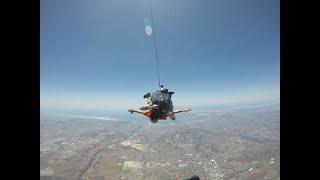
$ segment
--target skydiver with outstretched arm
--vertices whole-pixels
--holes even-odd
[[[191,110],[191,108],[180,110],[176,110],[172,112],[168,112],[160,111],[157,107],[156,105],[153,105],[151,109],[145,111],[141,110],[128,109],[128,110],[131,114],[135,112],[135,113],[139,113],[144,115],[150,118],[150,120],[154,123],[156,123],[159,119],[164,120],[166,120],[168,116],[171,120],[175,120],[175,114],[177,113],[186,112],[190,112]]]
[[[135,113],[139,113],[144,115],[148,117],[149,117],[149,118],[153,124],[154,123],[155,123],[159,120],[157,119],[162,119],[163,117],[163,113],[158,109],[157,105],[153,105],[150,109],[144,110],[140,110],[128,109],[128,110],[131,114],[135,112]]]
[[[161,119],[166,120],[168,116],[171,120],[175,120],[175,113],[187,112],[191,111],[191,108],[180,110],[173,110],[174,107],[172,102],[171,97],[174,92],[170,92],[162,85],[161,85],[159,90],[153,93],[148,93],[143,96],[143,98],[147,100],[147,102],[145,106],[139,108],[139,110],[135,110],[131,109],[128,110],[131,114],[135,112],[138,113],[142,114],[150,118],[150,119],[153,123],[157,122],[157,120]]]
[[[136,113],[145,114],[146,111],[138,110],[132,109],[128,109],[128,110],[132,115],[132,113]]]

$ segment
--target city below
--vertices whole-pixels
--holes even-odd
[[[187,179],[197,175],[201,180],[211,180],[224,179],[231,180],[244,179],[248,180],[261,179],[280,180],[280,109],[278,104],[262,106],[194,111],[190,114],[177,115],[176,121],[168,120],[153,124],[143,116],[135,114],[130,115],[131,120],[119,120],[111,118],[71,116],[62,117],[46,116],[41,116],[40,161],[40,179],[72,179],[113,180],[117,179],[146,180],[166,180]]]

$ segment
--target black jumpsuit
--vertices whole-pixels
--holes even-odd
[[[161,91],[159,90],[151,94],[151,100],[153,104],[157,104],[160,110],[169,111],[173,111],[173,104],[171,99],[171,95],[167,92],[165,91]]]

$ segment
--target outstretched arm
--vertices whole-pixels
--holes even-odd
[[[179,110],[172,111],[175,113],[185,112],[189,112],[192,111],[191,108],[187,108],[189,109]]]
[[[131,114],[135,112],[137,113],[144,114],[144,111],[131,109],[128,109],[128,110]]]

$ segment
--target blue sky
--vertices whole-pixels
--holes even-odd
[[[279,0],[152,0],[153,11],[160,64],[160,73],[162,84],[175,92],[173,101],[178,106],[190,106],[238,103],[279,102],[280,86],[280,9]],[[157,87],[156,65],[152,38],[145,34],[145,19],[149,18],[148,0],[41,0],[40,32],[41,84],[41,109],[126,109],[144,104],[142,97],[145,93],[154,91]]]

